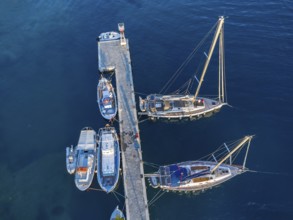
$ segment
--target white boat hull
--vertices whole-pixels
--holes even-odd
[[[166,96],[160,95],[150,95],[145,99],[140,98],[140,105],[141,115],[146,115],[152,119],[183,119],[188,118],[188,119],[205,117],[209,117],[210,115],[219,111],[225,103],[212,99],[200,97],[194,101],[193,96],[173,95]]]
[[[97,100],[99,108],[101,114],[105,119],[110,120],[116,116],[117,112],[117,101],[115,92],[113,87],[110,81],[103,77],[99,80],[99,82],[97,88]]]
[[[110,32],[101,33],[98,38],[99,41],[107,41],[116,40],[120,39],[120,34],[116,32],[112,31]]]
[[[123,213],[118,207],[118,205],[111,215],[110,220],[118,220],[116,219],[121,220],[125,220],[125,217]]]
[[[120,162],[120,153],[118,137],[116,131],[114,127],[107,127],[101,128],[98,135],[99,141],[98,140],[99,145],[97,153],[97,179],[101,189],[108,193],[112,192],[116,187],[118,183],[119,178]]]
[[[66,164],[67,170],[69,174],[74,174],[76,167],[76,155],[75,150],[72,145],[71,147],[67,147],[66,150]]]
[[[92,182],[94,176],[96,164],[96,133],[92,128],[86,127],[81,131],[77,147],[75,148],[76,154],[76,161],[75,180],[75,184],[76,186],[79,190],[83,191],[87,190],[90,186]]]

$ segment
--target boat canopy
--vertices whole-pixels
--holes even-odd
[[[94,150],[95,148],[96,141],[95,138],[95,131],[93,130],[83,130],[80,135],[78,143],[77,150]]]
[[[115,168],[115,161],[114,146],[114,142],[113,135],[111,134],[103,134],[102,139],[101,149],[102,155],[102,169],[103,175],[110,175],[114,174]]]
[[[108,90],[104,90],[103,93],[103,97],[110,97],[111,95]]]
[[[79,172],[87,172],[88,168],[89,167],[78,167],[76,171]]]
[[[178,165],[174,164],[169,166],[160,167],[161,181],[162,185],[167,185],[173,187],[180,186],[180,182],[181,182],[189,175],[187,169],[183,167],[179,167]]]
[[[76,174],[75,179],[79,181],[79,182],[83,182],[87,181],[88,177],[88,159],[89,159],[87,155],[82,153],[81,155],[80,153],[77,163]]]
[[[78,158],[77,165],[77,169],[79,168],[88,167],[88,162],[89,158],[87,154],[81,153]]]

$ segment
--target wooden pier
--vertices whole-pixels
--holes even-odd
[[[131,63],[128,40],[124,36],[124,24],[119,24],[121,39],[102,41],[98,41],[98,52],[99,68],[100,72],[111,71],[115,71],[118,105],[119,122],[120,134],[120,138],[122,157],[123,181],[126,206],[126,218],[129,220],[149,220],[149,215],[148,204],[146,192],[141,146],[140,142],[136,106],[134,92]]]

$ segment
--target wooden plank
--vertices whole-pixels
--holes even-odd
[[[123,177],[126,206],[126,216],[128,220],[149,220],[149,212],[147,202],[146,187],[145,182],[141,147],[139,135],[139,131],[133,83],[131,63],[128,40],[125,46],[121,46],[119,40],[115,40],[113,41],[104,41],[98,42],[99,66],[100,71],[104,71],[115,67],[115,75],[117,91],[118,106],[119,122],[122,158]]]

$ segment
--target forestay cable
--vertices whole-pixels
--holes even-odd
[[[185,60],[175,72],[163,87],[160,91],[159,93],[162,94],[162,93],[167,91],[168,89],[174,82],[182,72],[182,71],[185,67],[188,64],[195,54],[202,46],[205,42],[208,37],[217,25],[218,22],[216,22],[216,23],[204,37],[200,42],[193,50]]]

